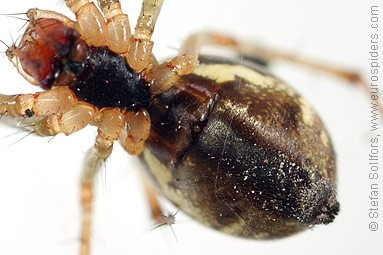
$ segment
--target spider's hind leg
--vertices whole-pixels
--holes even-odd
[[[198,33],[190,36],[185,40],[180,50],[187,50],[195,52],[199,51],[203,47],[209,45],[216,45],[228,48],[236,52],[245,58],[252,59],[258,62],[267,63],[273,61],[286,61],[308,67],[316,70],[325,72],[334,75],[352,82],[357,82],[362,78],[356,73],[322,64],[314,61],[304,59],[300,59],[293,55],[278,51],[265,48],[253,43],[244,42],[223,34],[215,33]]]
[[[82,219],[81,244],[80,253],[82,255],[90,255],[91,224],[92,220],[93,194],[93,185],[95,177],[102,167],[104,160],[100,159],[97,155],[96,151],[93,147],[88,153],[84,168],[83,176],[81,182],[81,202],[83,211],[82,214],[83,218]]]
[[[95,119],[98,129],[94,148],[89,151],[85,165],[84,172],[81,184],[81,197],[83,212],[83,217],[81,239],[81,255],[89,255],[91,234],[92,211],[93,195],[93,188],[94,178],[100,170],[104,161],[110,156],[113,146],[115,140],[119,139],[124,148],[132,155],[137,155],[142,152],[145,141],[149,136],[150,126],[150,118],[146,110],[142,109],[136,112],[121,110],[118,108],[102,108],[99,112]]]
[[[190,36],[185,40],[181,48],[181,51],[187,50],[190,52],[198,52],[203,46],[210,45],[216,45],[225,47],[230,49],[246,59],[252,60],[261,64],[266,63],[266,64],[273,61],[284,61],[310,68],[317,71],[332,75],[345,80],[362,88],[371,96],[370,86],[359,73],[354,72],[324,64],[308,59],[300,59],[293,55],[287,53],[269,49],[260,46],[254,43],[243,42],[227,35],[216,33],[198,33]],[[379,110],[383,117],[383,107],[379,104]]]
[[[157,223],[162,223],[164,214],[159,202],[157,193],[152,185],[146,176],[142,175],[142,182],[143,182],[151,212],[151,216],[153,220]]]
[[[118,139],[124,123],[124,112],[117,108],[102,108],[98,113],[94,120],[95,124],[98,126],[97,135],[94,147],[89,151],[85,162],[83,175],[81,183],[81,200],[83,212],[81,240],[81,255],[89,255],[90,249],[92,215],[93,197],[93,185],[95,177],[102,167],[104,162],[111,154],[113,147],[114,141]]]

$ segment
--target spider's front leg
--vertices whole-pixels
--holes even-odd
[[[164,0],[143,0],[142,7],[141,11],[139,15],[131,43],[131,47],[127,56],[127,60],[132,69],[137,72],[141,72],[149,64],[152,53],[153,43],[151,40],[152,34],[161,9]]]
[[[96,46],[108,46],[110,49],[119,54],[128,54],[128,51],[131,46],[131,32],[128,15],[123,13],[122,12],[119,0],[99,0],[98,2],[103,14],[101,14],[93,2],[89,2],[88,0],[65,0],[67,5],[76,15],[78,27],[78,31],[86,40],[89,45]]]
[[[72,91],[65,87],[59,87],[44,92],[40,92],[33,94],[7,95],[0,95],[0,114],[10,115],[16,117],[36,117],[36,120],[34,124],[34,131],[37,135],[44,136],[54,136],[60,133],[64,133],[65,135],[69,135],[87,126],[93,119],[97,112],[97,108],[85,102],[77,101]]]
[[[159,15],[163,2],[163,0],[144,0],[142,6],[141,12],[139,16],[135,30],[132,37],[129,41],[129,49],[125,56],[130,66],[134,71],[139,72],[143,71],[144,78],[150,86],[149,92],[156,95],[160,94],[169,89],[177,81],[180,76],[191,73],[198,64],[198,52],[186,50],[182,51],[179,55],[170,60],[159,65],[152,54],[153,43],[151,39],[157,19]],[[107,4],[109,1],[104,0],[99,2],[106,18],[118,12],[113,18],[119,15],[119,11],[110,11],[113,10],[120,10],[118,0],[112,0],[113,4]],[[118,8],[112,7],[114,6],[118,6]]]
[[[104,46],[108,45],[108,41],[106,36],[107,30],[104,18],[94,3],[87,0],[65,0],[66,4],[76,16],[77,22],[77,30],[86,40],[89,45],[98,46]]]
[[[96,118],[99,120],[100,127],[97,141],[103,141],[113,139],[118,139],[112,134],[102,131],[107,120],[109,127],[118,125],[120,127],[119,121],[112,121],[116,118],[110,118],[111,113],[107,110],[99,113],[97,108],[85,102],[77,101],[72,91],[65,87],[58,87],[47,91],[33,94],[7,95],[0,94],[0,114],[23,118],[35,117],[34,128],[34,133],[41,136],[54,136],[59,133],[63,133],[69,135],[85,127]],[[89,242],[91,219],[92,195],[92,189],[93,179],[96,172],[100,165],[100,158],[109,156],[111,149],[103,143],[97,145],[96,141],[96,153],[89,157],[85,169],[82,182],[83,227],[81,239],[82,239],[81,254],[89,254]],[[116,130],[110,129],[114,132]]]
[[[83,215],[81,239],[81,255],[89,254],[91,228],[93,192],[93,187],[94,177],[101,168],[102,164],[110,155],[112,151],[114,141],[120,139],[121,143],[128,152],[133,155],[138,155],[142,152],[145,141],[149,136],[150,130],[150,118],[148,113],[144,108],[136,111],[122,111],[117,108],[104,108],[100,109],[82,101],[77,101],[71,90],[65,87],[59,87],[46,91],[33,94],[13,95],[0,95],[0,114],[18,117],[36,117],[34,128],[36,134],[42,136],[52,136],[62,133],[69,135],[83,128],[93,121],[98,127],[98,133],[96,139],[94,148],[92,148],[88,155],[81,184]]]

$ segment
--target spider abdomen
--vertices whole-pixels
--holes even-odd
[[[258,69],[240,65],[209,61],[200,65],[193,74],[183,76],[173,88],[154,99],[148,109],[152,117],[151,135],[147,143],[147,148],[142,156],[154,180],[166,197],[187,213],[204,224],[231,234],[253,238],[269,238],[286,236],[320,223],[327,224],[333,220],[339,209],[335,191],[335,157],[333,148],[325,128],[315,112],[297,92],[282,82]]]

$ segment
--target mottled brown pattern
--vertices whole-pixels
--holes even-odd
[[[324,126],[316,114],[306,105],[302,106],[302,99],[297,93],[268,87],[261,84],[251,84],[243,76],[221,84],[192,74],[182,78],[174,88],[156,98],[149,108],[153,126],[151,136],[147,143],[149,151],[167,168],[172,180],[166,183],[158,183],[160,187],[166,187],[165,195],[189,214],[205,224],[228,233],[253,238],[266,238],[283,237],[307,228],[315,224],[331,222],[340,208],[335,196],[335,157],[331,142],[323,143],[323,135],[327,136]],[[176,200],[170,192],[177,192],[182,198]],[[180,203],[184,199],[188,199],[188,203],[192,205],[187,207]],[[157,182],[164,181],[155,178]]]

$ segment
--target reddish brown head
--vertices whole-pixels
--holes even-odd
[[[16,56],[22,68],[26,74],[33,78],[35,84],[39,85],[42,89],[49,89],[53,86],[62,85],[69,85],[74,79],[77,73],[81,72],[83,63],[85,59],[88,49],[86,44],[81,40],[78,32],[72,28],[66,26],[60,21],[55,19],[43,18],[35,21],[31,21],[19,47],[10,47],[7,52],[9,57]]]

